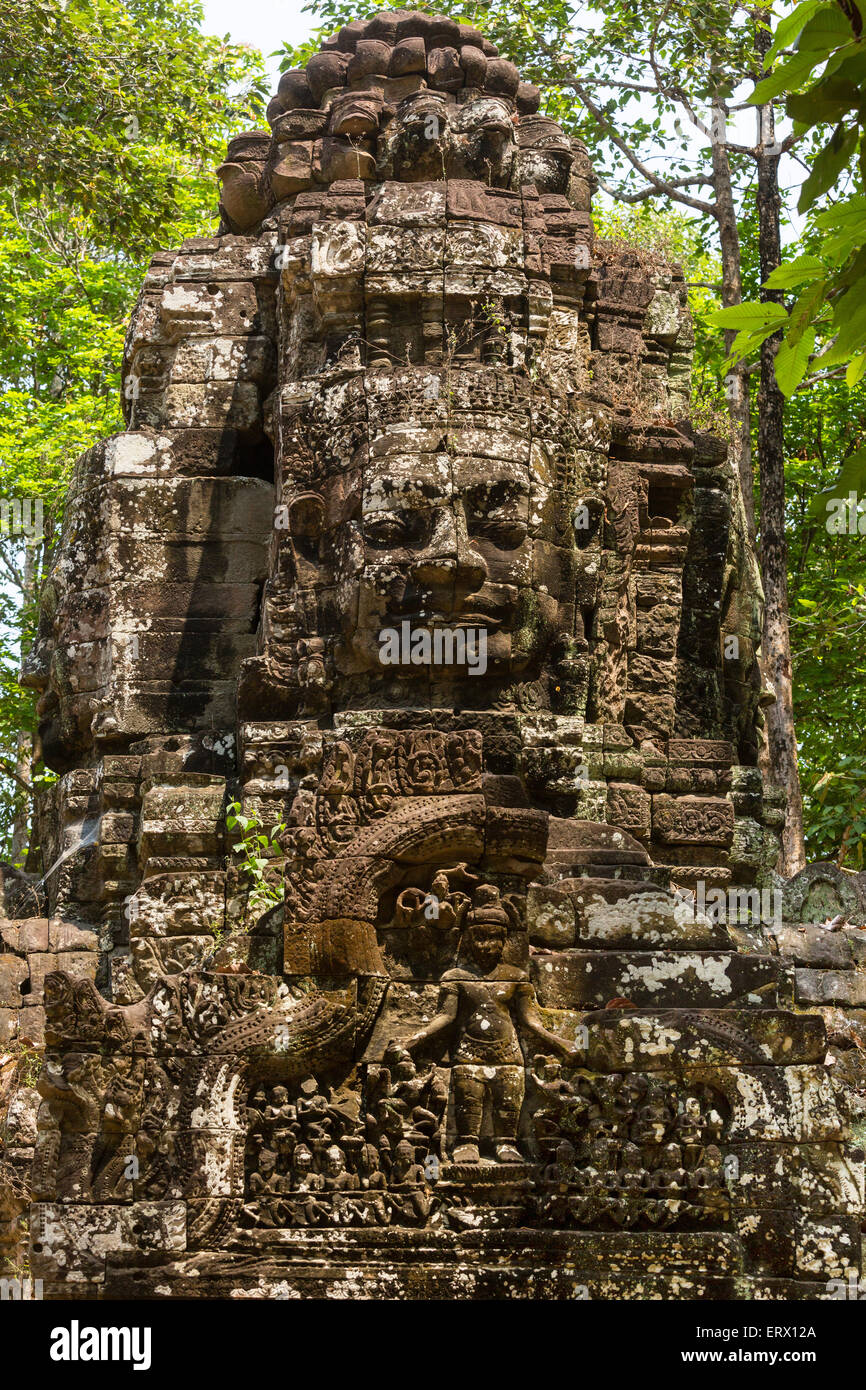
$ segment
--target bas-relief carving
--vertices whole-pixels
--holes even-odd
[[[392,1242],[368,1258],[391,1270],[396,1232],[447,1240],[520,1228],[553,1279],[543,1241],[568,1231],[701,1233],[702,1279],[734,1248],[749,1278],[769,1272],[738,1224],[747,1202],[731,1173],[754,1169],[759,1208],[792,1210],[790,1144],[816,1179],[800,1214],[852,1216],[859,1188],[819,1037],[786,1013],[791,981],[775,956],[742,956],[725,930],[698,913],[685,922],[675,887],[761,881],[774,862],[779,813],[755,766],[760,724],[760,587],[725,446],[687,424],[690,320],[680,272],[594,241],[589,155],[538,110],[539,95],[477,30],[440,18],[390,11],[345,28],[301,71],[283,74],[266,131],[238,136],[221,168],[221,233],[153,259],[126,341],[129,431],[80,461],[31,659],[46,757],[66,773],[44,811],[44,841],[61,861],[50,904],[99,927],[114,992],[53,974],[46,985],[47,1045],[34,1182],[38,1229],[76,1229],[85,1281],[117,1288],[112,1259],[90,1262],[87,1230],[114,1219],[126,1262],[137,1248],[118,1212],[140,1207],[166,1260],[312,1241],[321,1267],[335,1238]],[[234,798],[279,832],[268,881],[284,883],[284,901],[252,921],[224,817]],[[487,665],[382,662],[381,631],[406,624],[431,631],[483,630]],[[850,1254],[845,1223],[826,1245],[828,1271]],[[805,1279],[791,1237],[776,1272]],[[672,1274],[685,1246],[650,1252]],[[44,1254],[48,1279],[69,1277]]]

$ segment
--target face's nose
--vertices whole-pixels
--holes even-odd
[[[37,638],[30,650],[23,659],[19,680],[21,685],[42,692],[43,697],[48,686],[50,671],[50,650],[44,640]]]
[[[412,579],[419,587],[430,591],[439,607],[446,598],[450,608],[482,587],[487,578],[487,568],[482,556],[472,547],[467,531],[464,511],[461,504],[455,502],[436,511],[429,543],[416,558],[412,567]]]
[[[434,509],[428,544],[416,555],[411,568],[412,578],[419,587],[437,591],[453,587],[457,563],[457,527],[455,514],[450,504]]]

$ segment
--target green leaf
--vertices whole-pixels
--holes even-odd
[[[857,194],[816,215],[814,219],[816,228],[825,234],[821,249],[823,255],[840,265],[844,263],[853,251],[863,246],[866,229],[866,197]]]
[[[829,350],[821,355],[821,361],[826,365],[842,362],[859,353],[866,345],[866,283],[861,281],[836,302],[831,327],[838,330],[834,344]]]
[[[801,130],[807,130],[817,124],[843,120],[857,103],[859,93],[857,87],[846,81],[823,79],[804,92],[786,95],[786,114],[798,124]]]
[[[790,309],[790,324],[786,332],[786,338],[792,346],[797,342],[824,302],[826,291],[826,278],[822,278],[803,289]]]
[[[849,85],[859,92],[863,85],[864,75],[866,75],[866,45],[861,41],[840,48],[829,58],[817,86],[822,87],[838,83],[840,87]],[[858,102],[855,98],[850,104],[856,109]]]
[[[779,330],[772,327],[768,327],[756,333],[742,331],[736,334],[725,362],[725,371],[729,369],[738,362],[750,359],[758,352],[765,340]]]
[[[840,124],[833,133],[830,140],[821,152],[814,158],[811,172],[802,186],[798,203],[798,212],[803,213],[811,207],[815,201],[835,185],[857,146],[859,134],[857,126],[853,125],[847,130]]]
[[[804,0],[791,14],[781,19],[776,28],[774,40],[765,60],[767,67],[783,51],[791,46],[813,15],[823,7],[823,0]]]
[[[810,281],[825,273],[825,267],[817,256],[806,254],[795,258],[772,271],[764,283],[767,289],[788,290]]]
[[[816,334],[814,329],[809,328],[802,335],[797,343],[792,345],[785,341],[780,344],[775,360],[775,376],[780,389],[786,398],[791,396],[801,382],[806,372],[814,346]]]
[[[866,281],[866,243],[848,257],[841,270],[832,277],[833,290],[841,292],[852,292],[859,297],[863,285]]]
[[[788,321],[788,314],[784,307],[776,304],[748,301],[716,311],[709,316],[709,322],[714,326],[731,329],[741,329],[766,335],[786,325]]]
[[[863,378],[864,372],[866,372],[866,352],[853,358],[849,363],[846,370],[846,384],[850,390]]]
[[[748,100],[749,104],[762,105],[799,86],[813,72],[815,64],[814,55],[810,52],[803,54],[797,54],[781,65],[769,76],[761,80]]]
[[[849,20],[837,4],[826,4],[813,14],[803,28],[797,41],[796,48],[798,53],[808,53],[814,61],[820,61],[820,55],[829,53],[840,46],[854,41],[855,36]]]
[[[851,197],[816,215],[815,220],[816,225],[821,231],[855,232],[863,233],[866,228],[866,196],[859,194]]]
[[[808,517],[825,521],[831,511],[827,504],[840,499],[847,499],[852,492],[861,498],[866,492],[866,448],[861,448],[848,457],[831,485],[816,495],[808,509]]]

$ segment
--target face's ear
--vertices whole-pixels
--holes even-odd
[[[585,549],[598,537],[605,513],[605,505],[603,497],[595,492],[586,492],[572,500],[571,513],[571,523],[576,545],[579,550]]]
[[[316,492],[306,492],[295,495],[289,502],[289,530],[293,538],[318,539],[321,534],[324,521],[325,507],[323,498]]]
[[[319,494],[313,492],[298,493],[288,502],[288,535],[298,583],[312,583],[319,569],[319,542],[323,531],[325,514],[325,502]]]

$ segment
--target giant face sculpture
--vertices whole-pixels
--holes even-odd
[[[473,179],[495,187],[510,187],[517,159],[517,143],[512,104],[504,98],[479,96],[467,100],[458,106],[444,94],[423,89],[403,100],[378,139],[376,172],[382,177],[407,182],[443,179]]]
[[[329,130],[375,161],[378,182],[342,181],[298,197],[279,217],[286,344],[278,426],[286,563],[269,587],[264,631],[305,663],[313,629],[348,701],[425,705],[437,697],[470,705],[517,699],[528,685],[546,706],[557,687],[556,663],[575,642],[583,647],[586,610],[575,609],[579,546],[573,529],[582,467],[602,463],[607,448],[603,414],[579,395],[587,380],[588,333],[579,313],[588,266],[589,219],[549,186],[567,187],[577,153],[553,123],[527,114],[529,138],[522,142],[510,73],[510,94],[430,89],[415,73],[416,88],[391,106],[378,90],[341,93],[330,105]],[[408,630],[483,633],[485,682],[471,679],[466,661],[382,663],[383,635]],[[299,708],[314,706],[317,696],[300,677]],[[528,159],[537,183],[522,180]]]

